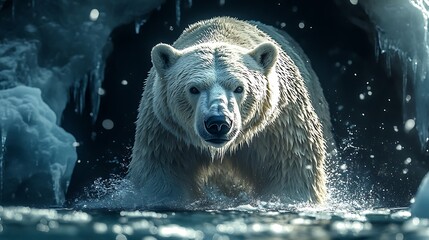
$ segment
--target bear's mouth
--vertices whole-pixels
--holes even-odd
[[[229,141],[229,139],[221,138],[213,138],[209,139],[206,139],[206,141],[214,144],[222,144]]]

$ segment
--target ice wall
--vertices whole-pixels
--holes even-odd
[[[38,65],[38,47],[41,43],[37,40],[24,40],[20,39],[10,40],[5,39],[0,43],[0,89],[6,89],[21,85],[36,87],[43,90],[43,96],[44,100],[56,114],[58,118],[61,116],[62,112],[66,105],[68,98],[68,89],[72,83],[72,79],[67,73],[71,71],[70,66],[78,59],[73,59],[70,64],[62,67],[45,68]]]
[[[75,138],[56,124],[56,115],[41,98],[41,91],[37,88],[19,86],[0,91],[0,198],[0,202],[11,204],[26,204],[43,203],[43,205],[55,205],[59,206],[65,202],[65,195],[77,157],[74,145]]]
[[[94,121],[97,117],[100,100],[99,90],[101,86],[104,74],[104,63],[110,49],[109,35],[114,28],[135,19],[144,19],[144,15],[162,3],[158,0],[134,1],[135,0],[119,1],[91,0],[87,1],[70,1],[64,0],[52,1],[22,0],[11,0],[8,7],[4,3],[0,13],[0,89],[18,85],[24,85],[36,87],[42,90],[43,100],[54,110],[59,120],[68,100],[68,93],[71,88],[77,112],[82,112],[85,107],[85,103],[90,102],[90,111]],[[90,96],[89,102],[85,97]]]
[[[145,15],[163,2],[159,0],[125,0],[121,1],[105,0],[89,0],[85,1],[71,0],[40,1],[35,0],[0,0],[0,203],[39,205],[62,205],[65,194],[77,156],[73,146],[74,138],[59,126],[63,112],[67,103],[72,99],[76,112],[82,113],[85,108],[89,109],[93,121],[97,119],[105,61],[111,47],[109,36],[114,28],[122,24],[135,20],[139,27],[144,23]]]
[[[416,126],[423,151],[429,152],[428,144],[429,136],[429,80],[428,76],[429,62],[428,22],[429,12],[429,2],[426,0],[360,0],[358,1],[349,1],[361,5],[368,16],[373,25],[375,31],[376,53],[379,57],[385,61],[386,68],[389,72],[398,71],[398,69],[391,69],[399,67],[399,70],[402,74],[404,130],[409,131]]]

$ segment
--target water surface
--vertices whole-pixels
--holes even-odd
[[[425,219],[413,218],[407,208],[358,210],[338,210],[306,208],[276,209],[264,208],[247,205],[223,210],[167,211],[124,211],[100,209],[84,210],[62,209],[37,209],[25,207],[0,207],[0,239],[113,239],[117,240],[134,239],[152,240],[157,239],[216,239],[220,240],[235,239],[429,239],[429,220]]]

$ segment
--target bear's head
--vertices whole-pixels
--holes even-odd
[[[273,103],[273,94],[276,90],[274,85],[269,83],[270,76],[275,74],[274,70],[278,55],[277,47],[273,43],[267,42],[250,49],[225,43],[204,43],[179,50],[167,44],[158,44],[153,48],[151,57],[156,74],[153,86],[155,113],[165,128],[188,144],[203,147],[223,148],[237,142],[237,137],[250,129],[255,132],[259,125],[267,117],[265,108],[269,108]]]

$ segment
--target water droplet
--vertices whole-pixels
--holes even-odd
[[[103,128],[107,129],[105,130],[110,130],[114,127],[114,123],[113,121],[109,119],[104,119],[106,120],[103,120],[102,124]]]
[[[342,164],[340,167],[341,170],[346,170],[347,169],[347,165],[346,164]]]
[[[395,236],[395,240],[403,240],[404,239],[404,235],[401,233],[397,233]]]
[[[403,148],[401,144],[399,144],[396,146],[396,150],[401,151]]]
[[[96,9],[92,9],[90,12],[89,17],[91,21],[96,21],[98,19],[99,15],[99,11]]]
[[[294,13],[298,11],[298,7],[297,6],[293,6],[292,8],[292,12],[294,12]]]
[[[402,171],[403,174],[407,174],[408,173],[408,169],[406,168],[405,167]]]
[[[302,29],[306,26],[305,25],[304,22],[300,22],[298,25],[299,28]]]
[[[280,25],[281,29],[282,28],[286,27],[286,23],[284,22],[283,21]]]
[[[409,164],[411,163],[412,159],[409,157],[405,159],[404,164],[408,165]]]
[[[80,146],[80,143],[78,142],[73,142],[73,147],[75,147],[75,148]]]
[[[104,89],[100,87],[99,89],[98,87],[98,94],[102,96],[105,95],[105,90]]]
[[[405,99],[407,103],[408,102],[411,100],[411,96],[409,95],[407,95]]]
[[[37,32],[37,28],[33,25],[31,24],[29,24],[25,26],[25,31],[29,32],[30,33],[35,33]]]
[[[123,234],[118,234],[115,239],[116,240],[127,240],[127,237]]]
[[[399,131],[397,126],[395,126],[397,125],[393,126],[393,130],[396,132],[398,132]]]
[[[364,100],[365,98],[365,96],[362,92],[360,95],[359,93],[359,98],[360,100]]]
[[[128,85],[128,81],[127,80],[123,80],[122,79],[121,84],[125,86],[126,85]]]
[[[105,223],[96,222],[93,226],[95,233],[102,234],[106,232],[107,232],[108,228],[106,224]]]
[[[415,120],[413,119],[409,119],[405,122],[404,127],[404,129],[406,133],[410,132],[415,126]]]

